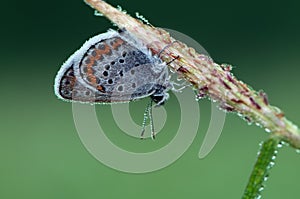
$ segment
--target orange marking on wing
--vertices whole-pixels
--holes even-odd
[[[72,77],[71,80],[71,82],[70,83],[72,88],[73,88],[76,82],[76,77]]]
[[[117,38],[113,43],[112,47],[114,48],[112,49],[116,49],[124,43],[124,40],[123,40],[119,38]]]
[[[110,52],[110,47],[106,44],[104,44],[105,46],[104,50],[96,49],[95,52],[96,50],[96,55],[95,57],[90,55],[88,58],[89,60],[90,58],[90,63],[86,65],[87,67],[87,74],[91,81],[90,81],[92,85],[96,87],[97,85],[96,78],[94,74],[93,75],[93,70],[92,68],[94,64],[97,60],[102,59],[102,54],[109,54]]]
[[[91,84],[99,90],[99,91],[104,92],[105,92],[104,88],[102,86],[98,86],[97,84],[96,77],[93,73],[93,68],[92,68],[94,64],[97,60],[99,60],[103,59],[103,55],[106,54],[110,54],[111,50],[110,46],[104,43],[104,48],[103,50],[99,49],[95,49],[96,55],[97,56],[91,56],[93,55],[88,56],[89,61],[90,60],[89,64],[86,64],[87,70],[87,72],[86,72]]]
[[[94,76],[92,67],[95,62],[95,58],[92,56],[88,56],[88,60],[89,58],[90,60],[89,64],[86,65],[87,69],[87,75],[90,80],[91,84],[95,86],[96,84],[96,77]]]
[[[104,49],[103,50],[101,49],[96,49],[96,54],[95,59],[100,59],[103,54],[106,55],[110,54],[111,52],[110,46],[108,46],[105,42],[104,45]]]

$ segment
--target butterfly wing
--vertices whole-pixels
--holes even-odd
[[[160,60],[156,60],[146,52],[137,47],[135,43],[130,42],[127,37],[123,37],[115,32],[109,34],[105,33],[94,37],[88,41],[73,55],[69,59],[63,66],[56,79],[56,93],[60,98],[68,100],[86,102],[97,102],[101,103],[110,102],[124,102],[152,95],[155,91],[155,86],[159,81],[163,84],[167,76],[167,70],[158,71],[154,69]]]

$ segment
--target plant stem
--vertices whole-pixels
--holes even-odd
[[[278,139],[274,138],[269,138],[269,139],[262,143],[257,159],[248,183],[243,196],[242,199],[253,199],[260,198],[261,191],[264,189],[264,183],[267,179],[269,174],[269,171],[272,167],[277,154],[277,151],[280,145],[280,141]]]
[[[280,109],[269,104],[266,94],[262,91],[258,92],[254,90],[249,86],[236,78],[231,71],[231,65],[220,64],[215,63],[210,57],[202,54],[198,54],[195,50],[176,40],[169,35],[169,33],[162,29],[154,27],[150,25],[144,24],[140,21],[115,8],[101,0],[85,0],[87,4],[99,11],[112,22],[120,28],[125,29],[134,37],[138,39],[148,47],[154,54],[158,54],[165,46],[170,45],[161,53],[160,58],[167,63],[172,62],[168,65],[172,71],[176,71],[179,75],[192,84],[197,91],[199,98],[208,97],[219,102],[221,108],[229,112],[235,112],[245,119],[249,122],[253,122],[262,127],[274,137],[278,137],[278,139],[285,141],[295,148],[300,149],[300,132],[297,126],[285,118],[284,114]]]

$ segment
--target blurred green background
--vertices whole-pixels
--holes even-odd
[[[204,159],[200,160],[197,155],[210,120],[210,103],[206,100],[200,101],[201,119],[198,135],[186,153],[173,164],[161,170],[145,174],[133,174],[116,171],[102,164],[92,157],[81,143],[73,123],[71,104],[58,100],[53,93],[53,84],[56,73],[62,63],[87,39],[112,27],[111,23],[102,17],[95,17],[92,9],[79,0],[73,1],[55,0],[49,1],[26,0],[28,1],[2,1],[0,16],[1,23],[0,74],[1,101],[0,106],[0,198],[6,199],[71,198],[183,198],[240,198],[245,187],[257,154],[259,142],[267,138],[267,133],[254,125],[250,126],[236,115],[228,114],[225,126],[219,141],[212,152]],[[195,39],[208,51],[215,61],[233,64],[236,76],[256,89],[264,89],[267,93],[271,103],[281,108],[292,121],[300,125],[299,83],[300,65],[300,26],[299,1],[294,0],[278,1],[262,1],[256,0],[244,2],[235,0],[221,1],[163,1],[159,0],[145,1],[134,1],[108,0],[112,5],[120,5],[132,15],[137,11],[146,17],[153,25],[177,30]],[[282,147],[262,196],[266,198],[298,198],[300,157],[292,148]],[[169,120],[164,131],[157,141],[134,139],[124,135],[116,126],[111,115],[109,106],[98,106],[97,111],[102,117],[107,128],[111,128],[111,134],[107,135],[122,147],[139,152],[158,148],[172,139],[178,127],[176,121]],[[130,104],[131,115],[138,124],[142,121],[143,107],[147,100]],[[177,100],[172,95],[166,106],[167,111],[177,120],[179,116]]]

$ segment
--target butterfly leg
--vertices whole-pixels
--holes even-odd
[[[141,139],[143,139],[145,131],[146,125],[147,120],[149,115],[149,111],[151,107],[152,102],[150,102],[149,104],[148,102],[147,108],[146,106],[143,119],[142,126]]]
[[[145,130],[146,126],[146,122],[148,119],[148,117],[150,121],[151,137],[153,139],[155,139],[156,134],[155,136],[154,126],[152,114],[152,105],[153,101],[151,99],[150,101],[146,108],[144,113],[144,117],[142,125],[141,139],[145,138],[144,137]]]
[[[178,83],[174,82],[170,83],[172,84],[172,91],[178,92],[182,92],[182,89],[183,91],[186,87],[190,86],[185,83],[187,82]],[[176,85],[178,88],[175,88]]]
[[[152,114],[152,100],[150,100],[150,105],[148,113],[149,113],[150,126],[151,132],[151,137],[154,141],[156,135],[154,130],[154,126]]]

